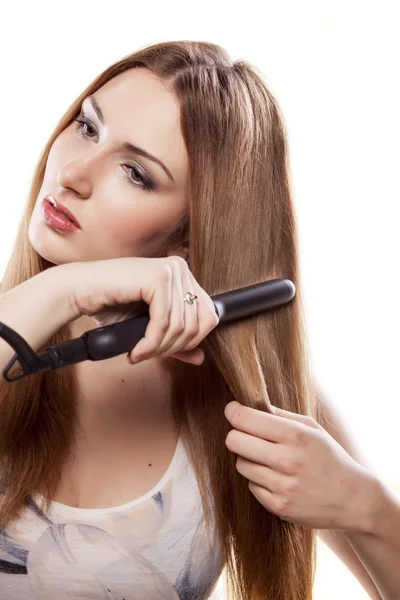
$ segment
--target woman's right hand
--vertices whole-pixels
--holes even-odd
[[[136,315],[138,308],[144,301],[148,306],[150,320],[144,336],[128,355],[129,362],[137,362],[157,356],[164,358],[168,356],[196,365],[201,365],[204,359],[204,352],[196,346],[220,323],[213,303],[210,297],[196,281],[185,260],[178,255],[158,258],[125,257],[95,261],[68,263],[65,267],[73,269],[74,275],[74,287],[71,300],[77,318],[83,315],[92,316],[99,325],[103,326],[122,321]],[[191,305],[183,299],[188,291],[199,297]]]

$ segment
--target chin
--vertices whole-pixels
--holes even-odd
[[[42,230],[47,227],[43,222],[43,227],[39,227],[30,225],[28,231],[28,238],[29,242],[35,251],[45,260],[55,266],[68,262],[70,262],[74,259],[69,260],[65,255],[61,248],[57,248],[57,242],[47,238],[47,233],[52,234],[52,231],[46,232]]]

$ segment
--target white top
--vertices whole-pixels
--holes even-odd
[[[195,475],[180,438],[173,459],[163,477],[151,491],[134,501],[113,508],[85,509],[72,507],[52,501],[49,513],[45,516],[39,507],[42,495],[34,494],[18,520],[0,531],[0,600],[202,600],[210,597],[222,570],[220,562],[219,543],[206,529],[200,494]]]

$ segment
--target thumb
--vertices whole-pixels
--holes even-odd
[[[292,412],[279,408],[275,406],[270,403],[269,406],[273,415],[295,421],[303,424],[309,426],[316,428],[320,428],[317,422],[309,416],[296,413]]]

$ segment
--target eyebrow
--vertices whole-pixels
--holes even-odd
[[[145,150],[128,142],[124,142],[122,146],[124,150],[126,150],[136,155],[139,155],[152,161],[160,166],[165,172],[171,181],[175,183],[175,181],[171,173],[164,163],[160,160]],[[87,98],[90,102],[92,107],[102,125],[105,122],[103,113],[94,96],[92,95]]]

